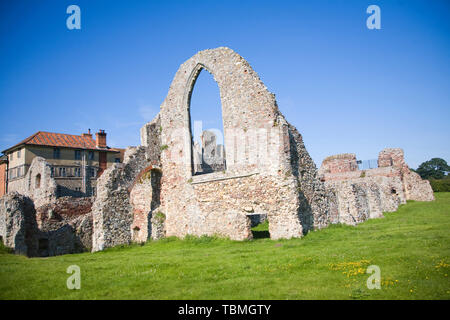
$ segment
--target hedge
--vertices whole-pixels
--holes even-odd
[[[434,192],[450,192],[450,178],[447,178],[443,179],[435,180],[437,179],[431,179],[429,180],[432,188]]]

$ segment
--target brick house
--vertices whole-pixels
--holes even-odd
[[[76,197],[91,196],[96,194],[96,180],[103,172],[107,168],[116,162],[122,162],[124,149],[111,148],[106,145],[106,132],[101,129],[96,135],[94,140],[90,131],[79,135],[45,132],[40,131],[11,147],[3,151],[4,156],[0,159],[0,196],[15,191],[20,191],[20,187],[33,159],[37,157],[42,157],[51,165],[52,175],[56,182],[58,196],[72,196]]]

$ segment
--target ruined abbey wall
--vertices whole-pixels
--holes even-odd
[[[379,167],[366,170],[358,170],[355,154],[334,155],[325,159],[319,171],[321,179],[325,182],[326,189],[337,195],[338,213],[333,217],[332,222],[337,223],[356,224],[369,218],[382,216],[382,212],[391,212],[396,211],[399,205],[406,203],[406,200],[431,201],[435,199],[429,182],[420,178],[416,173],[411,171],[405,162],[403,150],[399,149],[385,149],[380,152],[378,160]]]
[[[68,197],[60,198],[55,201],[36,208],[31,198],[20,194],[15,191],[0,198],[0,235],[5,246],[13,249],[15,253],[35,257],[42,257],[87,251],[91,251],[92,241],[92,217],[90,213],[92,204],[90,198],[72,198]]]
[[[165,235],[160,226],[165,222],[158,219],[152,219],[152,214],[158,212],[160,188],[160,156],[161,152],[160,135],[161,129],[159,115],[154,120],[141,129],[141,147],[130,147],[126,150],[123,163],[117,163],[105,170],[97,182],[97,196],[92,208],[93,222],[93,235],[92,250],[96,251],[122,244],[127,244],[133,241],[142,242],[152,238],[156,239]]]
[[[33,200],[36,207],[56,201],[57,197],[57,184],[51,173],[51,166],[43,157],[35,157],[32,162],[25,176],[21,179],[17,179],[9,182],[8,187],[10,192],[17,192],[30,198]]]
[[[316,211],[326,216],[326,209],[320,211],[321,207],[313,194],[320,189],[320,182],[316,178],[315,166],[307,154],[299,134],[287,122],[278,109],[274,95],[270,93],[250,66],[241,56],[227,47],[201,51],[181,65],[175,76],[166,99],[161,106],[160,116],[162,129],[161,136],[161,144],[168,147],[162,151],[161,160],[163,171],[161,190],[161,206],[166,215],[166,236],[175,236],[216,234],[240,240],[251,238],[249,214],[255,212],[267,215],[271,237],[275,239],[282,238],[300,237],[303,233],[302,219],[313,225]],[[192,139],[189,126],[189,101],[196,78],[202,69],[212,74],[220,89],[224,129],[226,168],[223,172],[216,172],[199,176],[193,175],[192,164]],[[307,218],[302,216],[302,207],[308,207],[310,211]],[[305,189],[300,197],[298,190]],[[318,220],[316,224],[325,223]]]
[[[18,186],[21,193],[10,194],[0,200],[0,235],[3,241],[18,252],[34,256],[44,256],[92,250],[97,251],[114,246],[170,236],[183,237],[188,236],[216,235],[236,240],[252,239],[251,227],[258,221],[268,219],[270,238],[275,239],[300,237],[308,232],[336,223],[355,225],[368,219],[382,217],[383,212],[394,211],[407,200],[429,201],[434,199],[430,185],[407,167],[402,149],[384,149],[379,156],[377,169],[359,170],[355,154],[334,155],[325,159],[319,171],[307,151],[300,132],[285,119],[279,110],[274,94],[270,93],[246,60],[228,47],[200,51],[181,65],[176,73],[160,111],[153,120],[141,128],[141,146],[127,148],[123,163],[117,163],[105,170],[97,182],[97,195],[93,203],[88,199],[56,198],[56,184],[51,176],[50,167],[42,158],[35,158],[22,185]],[[202,136],[202,145],[194,145],[190,125],[190,98],[197,78],[202,69],[212,74],[219,88],[222,108],[225,148],[216,145],[215,136],[205,131]],[[198,160],[206,160],[206,164],[198,164]]]

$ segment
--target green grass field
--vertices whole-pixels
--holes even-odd
[[[385,218],[370,220],[355,227],[338,225],[314,232],[301,239],[274,241],[262,237],[251,241],[241,242],[205,237],[180,240],[170,238],[145,244],[114,248],[102,252],[77,254],[46,258],[28,258],[11,254],[3,247],[0,251],[0,299],[7,299],[450,299],[450,193],[437,193],[435,202],[409,202],[394,213],[385,213]],[[81,268],[81,290],[70,290],[66,288],[67,267],[75,264]],[[369,274],[365,273],[368,265],[378,265],[381,270],[381,289],[369,290],[366,285]],[[267,225],[261,225],[257,236],[263,236]]]

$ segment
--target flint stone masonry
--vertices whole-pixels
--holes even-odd
[[[56,201],[57,197],[57,185],[51,173],[51,166],[43,157],[35,157],[32,162],[24,178],[11,181],[9,185],[10,190],[13,190],[32,199],[36,207]]]
[[[380,152],[378,160],[378,168],[358,171],[355,154],[345,154],[328,157],[324,160],[319,171],[321,178],[325,183],[326,188],[336,195],[337,203],[339,208],[337,214],[333,215],[330,221],[336,223],[356,224],[363,221],[367,218],[381,217],[383,212],[395,212],[400,204],[406,203],[406,200],[427,201],[434,201],[434,196],[429,182],[420,178],[416,173],[411,171],[405,162],[403,150],[398,148],[385,149]]]
[[[216,235],[236,240],[252,239],[251,227],[268,219],[270,238],[275,239],[300,237],[308,232],[325,227],[332,223],[358,224],[368,219],[382,217],[384,212],[394,211],[407,200],[432,201],[434,196],[429,183],[407,168],[402,149],[386,149],[379,153],[378,168],[359,171],[355,154],[334,155],[325,159],[319,171],[305,148],[302,136],[295,127],[288,123],[279,110],[274,94],[270,93],[246,60],[229,48],[221,47],[215,49],[200,51],[181,65],[177,71],[158,115],[140,129],[141,146],[127,148],[123,163],[117,163],[105,170],[97,182],[97,196],[93,204],[90,199],[56,198],[56,184],[51,175],[50,166],[41,158],[35,158],[22,185],[16,185],[20,193],[9,194],[0,199],[0,235],[5,244],[16,252],[30,256],[47,256],[91,250],[95,251],[132,242],[144,242],[150,239],[157,240],[167,236],[183,237],[188,236]],[[202,144],[193,144],[190,123],[190,99],[196,79],[203,69],[212,74],[220,89],[226,150],[216,143],[214,132],[205,131],[202,135]]]
[[[151,238],[156,240],[162,237],[164,230],[159,230],[164,227],[162,221],[153,219],[153,214],[157,212],[160,204],[160,187],[161,173],[160,169],[152,166],[149,166],[140,173],[130,193],[130,199],[133,210],[133,222],[131,227],[132,233],[132,241],[137,242],[144,242]]]
[[[398,148],[388,148],[381,151],[378,158],[378,167],[389,167],[389,165],[399,171],[403,184],[404,193],[405,191],[406,200],[425,201],[434,201],[434,195],[430,184],[428,180],[424,180],[416,173],[410,170],[404,159],[404,153],[402,149]]]
[[[7,194],[0,198],[0,235],[5,246],[14,249],[15,254],[28,255],[29,239],[29,235],[26,231],[30,218],[34,211],[34,206],[31,199],[16,192]]]
[[[206,130],[202,132],[201,139],[201,148],[199,144],[194,144],[193,152],[198,154],[194,154],[194,159],[199,159],[200,161],[199,165],[195,170],[194,168],[194,173],[209,173],[219,171],[224,171],[225,169],[224,149],[223,145],[218,145],[217,142],[215,133],[211,131]],[[194,166],[198,163],[194,162]]]
[[[148,162],[146,158],[146,149],[142,147],[130,147],[126,149],[123,163],[116,163],[105,171],[97,182],[98,189],[96,199],[93,205],[93,220],[94,224],[93,247],[94,252],[104,248],[122,244],[130,243],[132,239],[131,227],[133,220],[133,209],[130,200],[130,189],[139,173],[148,166]]]
[[[60,198],[54,202],[45,205],[35,209],[33,202],[30,198],[16,192],[6,195],[0,199],[0,234],[4,240],[5,246],[12,248],[15,253],[34,257],[38,256],[42,257],[87,251],[91,251],[92,239],[92,216],[90,213],[92,203],[89,198]]]
[[[347,153],[348,154],[340,154],[327,157],[323,160],[321,168],[319,170],[319,174],[330,173],[332,174],[344,172],[357,171],[358,169],[356,155]]]
[[[167,236],[204,235],[216,234],[238,240],[251,239],[250,221],[245,208],[254,207],[269,220],[270,235],[272,239],[299,237],[309,230],[328,225],[327,213],[329,209],[325,187],[317,178],[316,168],[304,146],[301,136],[294,127],[288,124],[279,110],[274,95],[270,93],[250,66],[242,57],[229,48],[222,48],[201,51],[181,65],[173,80],[166,98],[162,104],[159,116],[161,123],[161,145],[166,147],[161,152],[161,165],[163,172],[161,183],[161,210],[166,215],[165,226]],[[214,172],[195,177],[192,160],[198,158],[192,147],[189,116],[190,99],[194,84],[202,69],[212,74],[220,89],[226,149],[224,153],[226,166],[224,172]]]

